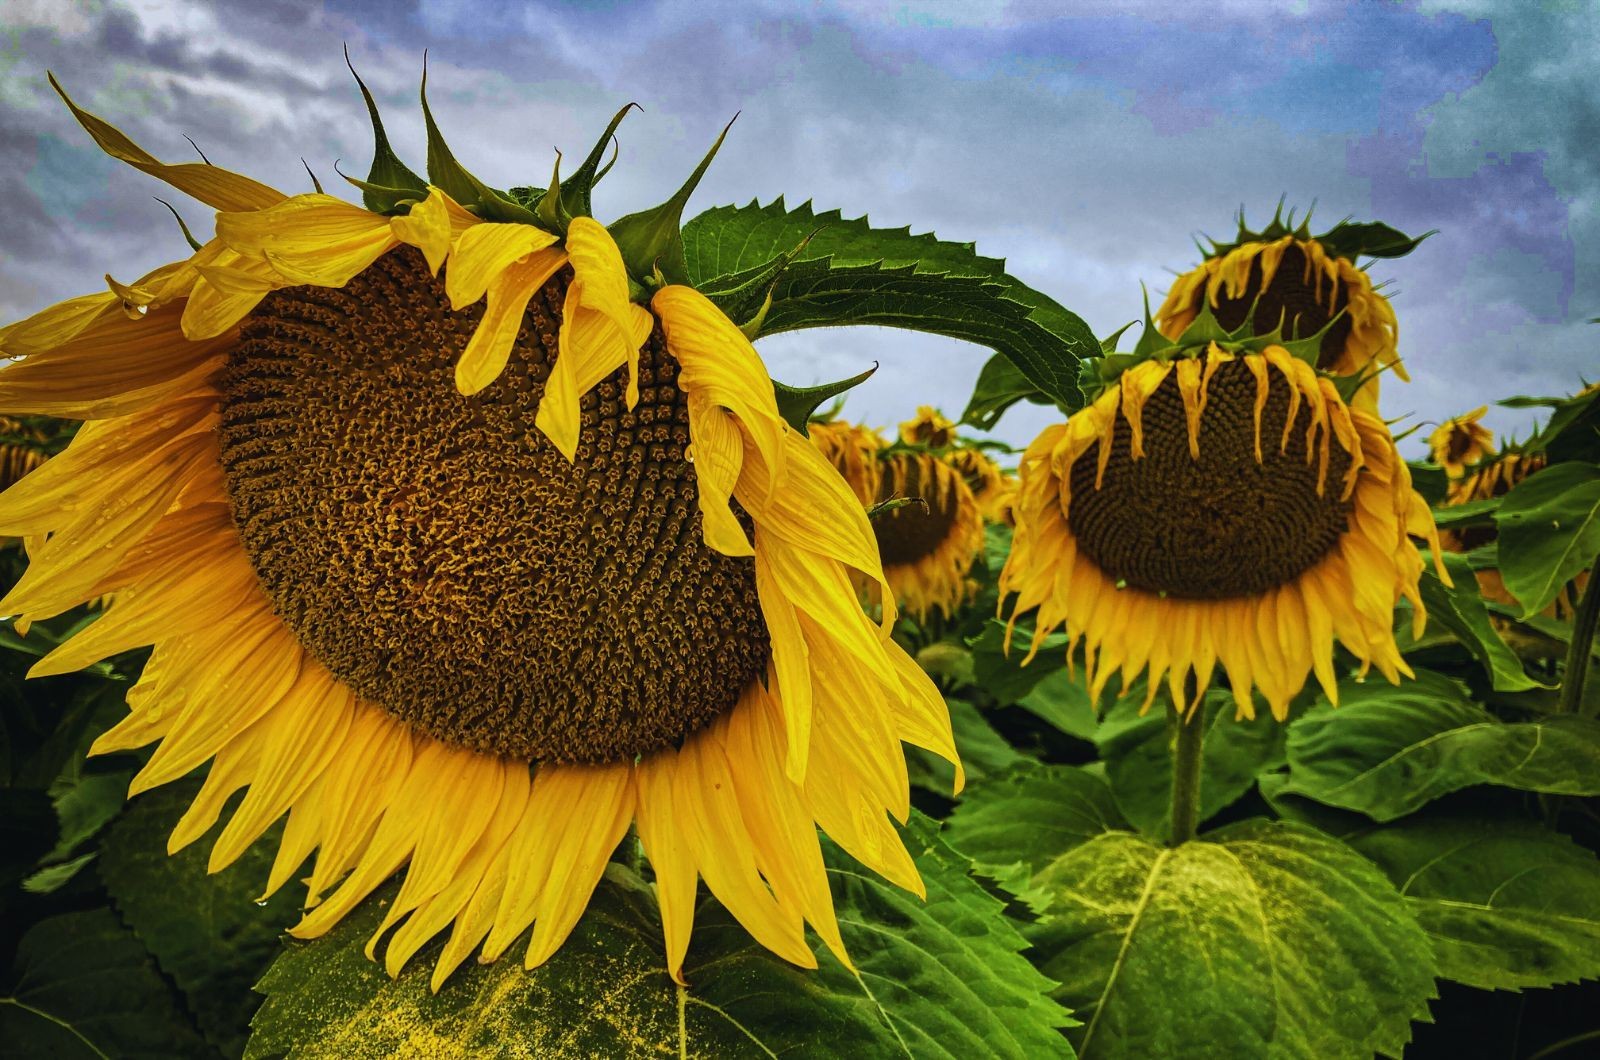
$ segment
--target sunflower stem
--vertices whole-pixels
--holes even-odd
[[[1186,699],[1192,705],[1187,716],[1174,705],[1174,716],[1177,729],[1174,750],[1171,810],[1171,829],[1169,846],[1176,847],[1195,837],[1198,828],[1200,815],[1200,789],[1202,772],[1205,711],[1198,701],[1195,677],[1191,672],[1186,682]]]
[[[1566,658],[1557,713],[1594,714],[1594,703],[1585,708],[1582,698],[1597,628],[1600,624],[1600,555],[1590,567],[1590,578],[1578,605]]]

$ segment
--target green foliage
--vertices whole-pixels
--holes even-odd
[[[1507,588],[1522,605],[1524,617],[1544,610],[1573,578],[1591,566],[1600,555],[1600,465],[1574,462],[1547,467],[1521,482],[1505,496],[1496,515],[1499,531],[1501,572]]]
[[[682,235],[689,280],[737,322],[752,320],[766,306],[758,333],[770,334],[802,328],[851,324],[871,324],[936,333],[985,345],[1006,356],[1040,392],[1069,409],[1082,403],[1077,381],[1079,360],[1097,353],[1098,344],[1083,321],[1044,295],[1006,275],[1002,261],[977,255],[971,245],[940,241],[931,234],[912,235],[909,229],[874,229],[865,218],[845,219],[838,210],[817,214],[808,202],[790,210],[781,198],[769,204],[715,207],[686,223]]]
[[[6,988],[0,991],[0,1037],[6,1055],[21,1060],[76,1060],[95,1057],[163,1060],[210,1055],[203,1041],[186,1025],[177,1000],[142,947],[109,910],[101,908],[52,917],[34,925],[20,943]]]
[[[1126,833],[1108,833],[1073,848],[1039,869],[1034,882],[1053,896],[1047,915],[1031,933],[1043,972],[1062,983],[1055,995],[1085,1022],[1070,1034],[1083,1057],[1167,1056],[1334,1057],[1400,1056],[1409,1037],[1409,1021],[1427,1018],[1427,1000],[1433,996],[1433,961],[1426,938],[1396,891],[1370,863],[1337,841],[1298,825],[1250,819],[1172,849]]]
[[[1040,969],[1062,984],[1054,995],[1084,1022],[1068,1034],[1084,1057],[1218,1056],[1361,1057],[1377,1051],[1397,1057],[1406,1043],[1410,1019],[1425,1018],[1434,967],[1427,941],[1398,893],[1371,864],[1341,843],[1301,826],[1249,819],[1172,850],[1127,831],[1105,785],[1083,770],[1033,767],[1015,771],[974,791],[951,818],[950,840],[1023,895],[1040,919],[1029,931]]]
[[[1108,710],[1095,738],[1119,809],[1147,836],[1164,837],[1170,829],[1174,731],[1172,711],[1163,702],[1140,716],[1138,696],[1127,696]],[[1200,790],[1200,822],[1205,822],[1255,787],[1258,776],[1284,762],[1285,728],[1263,708],[1255,719],[1236,719],[1231,692],[1213,690],[1206,696],[1206,733],[1203,744],[1203,780]]]
[[[1400,890],[1432,942],[1442,976],[1485,989],[1517,989],[1549,986],[1600,976],[1600,861],[1566,837],[1527,821],[1487,821],[1476,819],[1412,820],[1352,836],[1351,845],[1378,864]]]
[[[242,1053],[250,1017],[260,1001],[249,989],[277,953],[280,933],[298,918],[298,898],[290,887],[259,906],[256,900],[271,868],[278,830],[251,847],[238,863],[215,875],[207,875],[207,854],[222,825],[175,855],[166,854],[166,838],[199,789],[197,784],[180,782],[140,796],[108,832],[101,848],[99,872],[119,914],[149,949],[159,967],[180,988],[205,1037],[229,1056]]]
[[[430,947],[394,981],[363,956],[361,949],[381,918],[379,903],[370,902],[323,940],[290,946],[259,985],[268,998],[257,1017],[247,1056],[387,1057],[402,1052],[439,1057],[479,1055],[487,1051],[545,1056],[832,1056],[844,1051],[864,1057],[1069,1056],[1058,1028],[1069,1022],[1066,1012],[1044,998],[1050,984],[1019,956],[1023,940],[1000,914],[1001,904],[967,875],[966,863],[938,838],[936,824],[918,818],[906,832],[929,892],[926,904],[862,873],[836,851],[828,856],[836,906],[855,970],[840,965],[818,944],[819,970],[796,969],[763,950],[711,900],[702,901],[685,972],[691,986],[681,989],[668,977],[661,948],[659,919],[650,889],[632,870],[613,864],[572,937],[544,967],[528,972],[514,957],[457,971],[436,996],[428,992]]]
[[[1340,707],[1318,706],[1291,727],[1287,747],[1289,778],[1281,790],[1368,815],[1378,821],[1393,821],[1444,795],[1472,785],[1491,784],[1529,791],[1576,795],[1600,795],[1600,721],[1560,715],[1527,722],[1505,722],[1473,701],[1462,683],[1434,672],[1418,671],[1416,680],[1394,686],[1376,682],[1340,684]]]
[[[986,430],[994,427],[1006,410],[1020,401],[1026,400],[1036,404],[1052,404],[1051,399],[1043,392],[1007,357],[998,353],[986,361],[978,376],[973,392],[960,421]]]
[[[1469,561],[1458,553],[1443,553],[1441,557],[1453,583],[1447,587],[1430,566],[1424,569],[1419,585],[1429,624],[1447,629],[1489,674],[1494,688],[1503,691],[1520,691],[1543,686],[1527,675],[1523,664],[1492,623]],[[1408,611],[1402,616],[1399,640],[1403,649],[1410,643],[1410,616]]]

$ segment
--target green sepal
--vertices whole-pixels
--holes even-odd
[[[872,367],[854,376],[841,380],[812,387],[799,388],[791,387],[774,380],[773,385],[779,413],[789,425],[804,434],[808,434],[807,425],[816,411],[824,402],[839,396],[870,378],[878,370],[879,364],[875,361]]]
[[[689,279],[681,232],[682,213],[685,205],[720,148],[737,115],[730,121],[686,181],[672,197],[656,207],[625,216],[607,226],[630,274],[639,279],[658,273],[669,283],[687,284]]]
[[[615,114],[583,163],[562,185],[559,194],[558,213],[569,219],[580,216],[592,216],[592,190],[610,169],[616,158],[615,150],[611,162],[600,168],[607,143],[615,145],[615,131],[632,109],[641,109],[637,103],[629,102]]]
[[[1140,321],[1134,320],[1128,322],[1101,340],[1100,346],[1103,354],[1111,354],[1115,353],[1121,338],[1126,331]]]
[[[867,509],[867,516],[870,522],[890,514],[899,509],[914,504],[921,505],[925,514],[928,507],[927,502],[923,497],[896,497],[877,502]]]
[[[178,211],[167,201],[156,196],[156,201],[167,208],[176,221],[186,241],[193,251],[199,251],[203,245],[194,237]]]
[[[1292,208],[1286,218],[1283,213],[1284,198],[1280,198],[1271,221],[1259,231],[1254,231],[1247,225],[1242,205],[1238,215],[1238,231],[1232,243],[1221,243],[1210,239],[1211,250],[1200,249],[1206,259],[1220,257],[1247,243],[1256,242],[1271,243],[1288,236],[1303,242],[1316,242],[1330,255],[1355,262],[1360,256],[1376,258],[1398,258],[1410,253],[1428,237],[1438,232],[1436,228],[1413,238],[1382,222],[1352,222],[1348,216],[1320,235],[1313,235],[1309,226],[1311,209],[1297,222]]]
[[[518,204],[505,194],[485,185],[464,168],[454,157],[443,138],[430,110],[426,95],[427,70],[425,60],[420,94],[428,141],[427,160],[429,182],[443,191],[458,203],[486,220],[499,222],[520,223],[538,226],[538,219],[533,212]]]
[[[1170,345],[1170,341],[1160,333],[1155,324],[1151,313],[1148,289],[1141,282],[1141,289],[1143,301],[1143,328],[1132,352],[1133,357],[1141,360]],[[1208,307],[1203,305],[1202,312],[1209,312]]]
[[[560,166],[562,155],[558,148],[548,189],[535,201],[533,212],[548,230],[565,233],[571,218],[561,207],[561,189]]]
[[[311,180],[316,194],[323,194],[324,190],[319,179],[304,158],[302,158],[302,164]]]
[[[374,157],[366,181],[358,182],[348,177],[344,178],[363,190],[363,202],[367,209],[380,214],[391,214],[398,210],[403,199],[419,200],[427,195],[427,182],[405,165],[393,151],[387,138],[374,98],[353,67],[346,46],[345,55],[347,65],[356,81],[364,98],[373,128],[374,142]]]

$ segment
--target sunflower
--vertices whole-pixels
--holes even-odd
[[[808,430],[812,443],[842,476],[863,507],[870,507],[877,503],[883,473],[878,457],[884,446],[882,439],[876,432],[864,426],[839,420],[809,423]]]
[[[971,446],[961,446],[946,454],[947,461],[962,477],[971,491],[984,519],[991,522],[1007,522],[1016,491],[1016,481],[982,450]]]
[[[843,476],[864,506],[885,506],[875,512],[872,522],[887,583],[895,600],[921,622],[935,613],[947,616],[969,599],[977,587],[967,574],[983,543],[983,514],[964,477],[934,445],[947,446],[954,440],[953,424],[925,405],[916,419],[901,425],[901,443],[888,447],[878,433],[865,426],[838,421],[812,423],[809,428],[814,445]],[[860,586],[869,602],[880,601],[877,585],[863,581]]]
[[[207,833],[235,793],[244,792],[210,852],[218,871],[287,814],[266,892],[278,890],[314,855],[298,938],[322,935],[393,873],[406,872],[381,924],[392,974],[434,935],[450,930],[432,978],[434,989],[474,950],[493,961],[532,924],[525,964],[543,963],[573,930],[612,852],[632,825],[655,871],[670,971],[681,982],[699,878],[760,943],[797,965],[815,966],[805,923],[845,962],[816,830],[891,881],[921,894],[920,878],[892,823],[910,810],[902,740],[956,760],[945,707],[932,683],[888,636],[895,613],[867,517],[847,484],[777,411],[771,379],[741,329],[692,287],[662,280],[659,235],[672,235],[692,181],[660,211],[601,226],[586,214],[600,147],[576,175],[516,201],[471,179],[445,148],[424,102],[431,149],[428,183],[393,158],[373,109],[378,151],[364,209],[324,194],[288,195],[210,165],[164,165],[104,122],[67,103],[102,148],[216,208],[216,238],[137,282],[67,301],[1,331],[0,409],[87,419],[73,445],[0,497],[0,533],[50,536],[1,608],[37,620],[114,589],[110,611],[38,662],[33,675],[64,674],[126,649],[153,647],[124,719],[95,743],[96,754],[158,745],[130,787],[133,795],[211,764],[202,788],[168,843],[174,851]],[[858,608],[852,575],[884,586],[881,624]]]
[[[1247,327],[1255,334],[1280,333],[1290,341],[1316,337],[1318,345],[1314,368],[1335,376],[1353,376],[1364,381],[1354,400],[1373,411],[1377,404],[1376,372],[1391,368],[1402,381],[1408,378],[1397,353],[1398,327],[1392,305],[1374,287],[1367,273],[1356,265],[1358,256],[1393,257],[1409,253],[1425,236],[1412,240],[1382,224],[1340,224],[1321,236],[1311,236],[1308,217],[1297,227],[1292,212],[1285,223],[1280,211],[1259,234],[1247,228],[1241,211],[1238,236],[1230,244],[1213,244],[1201,265],[1176,279],[1155,318],[1163,336],[1175,341],[1195,320],[1204,301],[1224,329]]]
[[[1097,698],[1114,672],[1126,687],[1148,674],[1147,708],[1164,676],[1177,709],[1185,710],[1188,675],[1203,694],[1219,661],[1228,675],[1239,715],[1253,718],[1252,689],[1259,689],[1280,721],[1312,671],[1331,701],[1337,703],[1334,640],[1391,681],[1410,673],[1392,634],[1394,604],[1403,596],[1412,602],[1418,632],[1426,617],[1417,589],[1423,561],[1409,534],[1437,540],[1431,517],[1382,419],[1347,402],[1334,382],[1311,366],[1317,352],[1310,341],[1287,345],[1246,336],[1244,326],[1222,341],[1189,341],[1118,356],[1122,365],[1091,405],[1040,434],[1024,453],[1013,548],[1000,579],[1001,594],[1013,594],[1010,621],[1036,610],[1030,659],[1049,633],[1064,625],[1073,649],[1082,642],[1089,687]],[[1204,313],[1196,332],[1216,335],[1215,321]]]
[[[1493,433],[1478,423],[1487,412],[1487,406],[1481,406],[1476,410],[1447,420],[1428,436],[1427,441],[1434,462],[1443,467],[1450,479],[1460,479],[1468,467],[1474,465],[1493,452]]]

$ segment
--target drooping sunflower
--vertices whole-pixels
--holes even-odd
[[[1041,433],[1023,455],[1013,548],[999,581],[1002,594],[1011,594],[1011,622],[1036,611],[1030,659],[1050,633],[1064,626],[1074,650],[1082,643],[1089,686],[1097,699],[1113,673],[1127,686],[1148,674],[1147,708],[1164,677],[1176,708],[1186,710],[1185,682],[1191,673],[1202,694],[1219,662],[1229,678],[1239,715],[1253,718],[1252,688],[1260,691],[1279,720],[1312,671],[1335,704],[1334,640],[1391,681],[1410,673],[1392,634],[1394,604],[1410,599],[1419,633],[1426,616],[1417,589],[1423,563],[1411,535],[1438,542],[1432,520],[1382,419],[1348,402],[1330,377],[1314,368],[1317,339],[1288,342],[1248,335],[1248,323],[1219,338],[1216,320],[1203,310],[1193,329],[1166,346],[1148,328],[1139,350],[1104,361],[1103,390],[1087,407]]]
[[[813,444],[842,475],[865,506],[878,507],[872,521],[887,583],[894,598],[920,622],[935,613],[949,615],[976,591],[968,572],[983,543],[983,515],[963,475],[946,459],[948,450],[929,446],[949,446],[954,438],[953,425],[925,406],[916,419],[901,425],[899,445],[887,446],[880,435],[866,426],[837,421],[810,424]],[[861,587],[870,602],[876,603],[881,596],[876,585],[864,582]]]
[[[981,449],[969,443],[958,435],[955,424],[931,406],[919,406],[916,417],[900,424],[900,436],[903,443],[937,449],[945,461],[959,473],[970,489],[984,519],[990,521],[1001,521],[1008,510],[1015,485],[1014,478],[1008,475]]]
[[[524,963],[543,963],[566,939],[630,824],[654,867],[670,969],[680,982],[699,878],[768,949],[813,967],[805,923],[844,961],[816,829],[882,876],[920,893],[920,878],[893,825],[910,809],[902,740],[956,760],[946,710],[933,684],[889,637],[895,603],[886,590],[881,624],[859,609],[852,576],[887,586],[870,525],[852,489],[777,411],[771,379],[743,332],[697,290],[668,278],[679,210],[699,173],[664,207],[602,226],[587,214],[601,146],[575,175],[514,199],[477,183],[450,155],[424,103],[431,158],[426,182],[393,157],[373,107],[378,147],[362,208],[324,194],[288,195],[210,165],[166,165],[67,100],[103,149],[216,208],[216,238],[135,283],[72,299],[0,331],[0,409],[86,419],[73,445],[0,497],[0,533],[50,536],[1,608],[31,621],[115,589],[110,611],[40,661],[33,675],[66,673],[128,648],[153,647],[125,719],[94,744],[96,754],[159,744],[131,786],[133,795],[210,765],[203,787],[168,843],[174,851],[207,833],[235,793],[245,792],[210,852],[220,870],[287,814],[266,892],[278,890],[314,856],[299,937],[319,936],[402,867],[405,877],[383,920],[390,972],[447,928],[434,988],[475,949],[492,961],[532,925]]]
[[[1487,412],[1487,406],[1481,406],[1470,412],[1447,420],[1428,436],[1427,441],[1433,461],[1442,467],[1452,480],[1461,478],[1466,470],[1493,452],[1494,435],[1479,422]]]
[[[1319,339],[1315,369],[1336,376],[1352,376],[1366,381],[1352,399],[1370,409],[1377,407],[1377,371],[1391,368],[1402,381],[1408,378],[1397,354],[1398,326],[1392,306],[1357,264],[1359,256],[1398,257],[1410,252],[1427,236],[1411,239],[1381,223],[1341,223],[1322,235],[1311,235],[1308,216],[1297,226],[1292,212],[1285,221],[1281,207],[1260,233],[1248,229],[1241,210],[1238,234],[1230,244],[1213,243],[1202,264],[1176,279],[1155,317],[1162,335],[1175,341],[1195,320],[1204,302],[1225,330],[1247,327],[1255,334],[1279,333],[1288,340]]]

